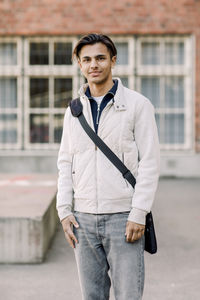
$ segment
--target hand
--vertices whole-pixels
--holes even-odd
[[[76,220],[74,216],[73,215],[69,215],[69,216],[62,220],[61,222],[66,239],[71,247],[74,248],[75,248],[75,243],[78,243],[78,241],[76,237],[73,232],[73,227],[74,225],[77,229],[79,226],[79,225]]]
[[[140,239],[144,234],[145,229],[145,225],[144,225],[129,221],[127,221],[126,228],[126,234],[125,232],[126,240],[127,242],[131,242],[133,243],[135,241]]]

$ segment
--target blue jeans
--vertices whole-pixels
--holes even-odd
[[[108,300],[110,291],[111,282],[112,281],[115,297],[116,300],[138,300],[142,299],[144,283],[144,236],[139,240],[133,243],[126,242],[125,237],[125,232],[126,224],[129,212],[116,213],[112,214],[102,214],[98,215],[78,212],[74,212],[74,215],[79,225],[78,229],[74,227],[74,232],[79,242],[75,247],[75,254],[82,294],[84,300]],[[111,280],[108,274],[109,269],[111,276]]]

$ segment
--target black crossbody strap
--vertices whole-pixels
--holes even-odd
[[[106,156],[115,166],[115,167],[122,173],[123,177],[132,185],[133,189],[136,183],[136,179],[135,178],[130,171],[116,155],[103,141],[94,131],[89,125],[86,120],[82,111],[82,104],[79,98],[78,98],[76,99],[75,99],[70,102],[70,106],[72,114],[74,117],[78,117],[78,119],[81,125],[90,138],[92,139],[95,144]]]
[[[114,153],[103,141],[94,131],[89,125],[86,120],[82,111],[83,109],[82,104],[79,98],[78,98],[76,99],[75,99],[70,102],[70,106],[72,114],[74,117],[78,117],[78,119],[81,125],[90,138],[91,138],[96,145],[106,156],[115,166],[122,174],[125,179],[134,187],[136,183],[136,179],[123,163]],[[152,213],[150,211],[146,216],[145,239],[145,250],[150,253],[153,254],[157,252],[157,244],[155,231],[154,226]]]

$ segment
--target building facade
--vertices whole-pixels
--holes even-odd
[[[121,78],[122,82],[128,87],[142,93],[149,98],[154,106],[161,147],[161,175],[174,176],[200,176],[200,17],[200,1],[170,1],[166,0],[144,1],[93,1],[69,0],[13,1],[1,1],[0,8],[0,162],[0,172],[56,172],[56,161],[62,130],[63,118],[66,107],[71,99],[77,97],[77,92],[84,79],[81,75],[77,63],[71,60],[72,49],[82,35],[91,32],[99,32],[107,34],[113,39],[117,47],[118,53],[117,64],[113,71],[113,76]]]

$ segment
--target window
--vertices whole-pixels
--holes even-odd
[[[29,97],[30,101],[29,108],[30,112],[29,127],[29,143],[34,144],[41,144],[50,143],[52,144],[60,142],[61,132],[61,124],[63,121],[63,116],[66,108],[68,104],[68,101],[72,99],[72,78],[61,78],[56,77],[52,78],[30,78],[30,95]],[[53,87],[53,94],[51,94],[52,90],[49,86]]]
[[[52,46],[53,46],[53,53],[54,51],[53,57],[51,56],[50,51],[50,46],[49,42],[30,42],[30,58],[29,56],[30,65],[49,65],[49,61],[53,59],[53,64],[56,65],[71,65],[72,63],[71,59],[72,51],[72,43],[64,42],[54,42]]]
[[[17,149],[21,147],[21,91],[19,90],[20,80],[20,73],[21,63],[20,54],[21,44],[19,39],[0,38],[0,43],[0,148],[5,149]]]
[[[128,65],[128,42],[116,42],[115,44],[117,51],[117,64],[120,65]]]
[[[48,65],[49,63],[49,44],[47,43],[40,43],[38,43],[34,42],[30,43],[30,65]]]
[[[140,92],[150,99],[155,108],[156,118],[161,145],[163,149],[186,149],[191,147],[191,97],[192,93],[191,86],[192,69],[191,52],[191,43],[190,38],[182,37],[162,37],[158,38],[152,37],[146,38],[139,38],[137,42],[137,87]]]
[[[51,37],[5,38],[1,37],[0,42],[0,149],[49,150],[58,149],[62,133],[63,119],[66,108],[70,100],[77,97],[78,88],[85,81],[81,76],[77,63],[71,60],[72,51],[78,39],[77,37]],[[193,73],[192,50],[192,37],[188,36],[128,36],[111,36],[116,46],[118,52],[116,65],[113,70],[113,77],[119,77],[125,86],[140,92],[150,99],[155,108],[155,115],[162,149],[169,150],[192,149],[192,95],[193,91],[192,82]]]
[[[71,58],[72,54],[72,43],[54,43],[54,64],[57,65],[68,65],[72,64]]]
[[[11,42],[1,42],[0,45],[0,65],[17,65],[17,43]]]
[[[71,61],[72,48],[76,41],[74,38],[31,38],[26,40],[25,75],[26,89],[25,91],[27,100],[25,104],[26,115],[25,116],[25,149],[57,149],[61,139],[64,113],[69,102],[72,98],[75,98],[75,94],[77,91],[77,74],[78,68]]]
[[[141,64],[144,65],[159,65],[160,63],[160,54],[159,43],[157,42],[152,42],[146,43],[148,42],[143,42],[141,46]]]
[[[113,76],[115,77],[119,77],[125,86],[130,88],[134,88],[133,84],[134,82],[134,53],[134,41],[133,37],[111,37],[113,40],[117,49],[117,60],[116,65],[113,70]]]

